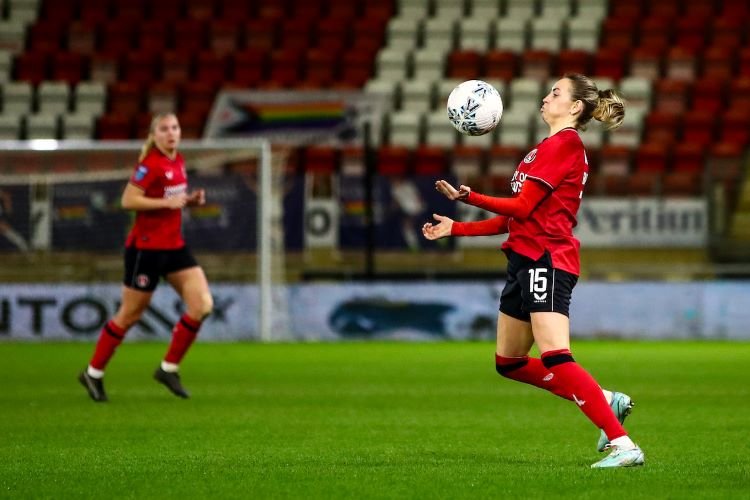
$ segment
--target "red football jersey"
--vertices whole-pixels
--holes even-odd
[[[553,266],[579,276],[580,270],[579,241],[573,236],[573,229],[577,224],[577,213],[589,171],[585,149],[576,129],[566,128],[545,139],[526,155],[515,171],[511,183],[513,193],[519,193],[524,182],[529,178],[544,184],[550,189],[550,193],[525,220],[510,219],[509,224],[509,238],[502,244],[502,249],[509,249],[534,260],[539,259],[547,250],[551,255]]]
[[[129,182],[142,189],[148,198],[168,198],[187,192],[187,178],[183,157],[178,153],[172,161],[154,146],[136,168]],[[176,209],[159,209],[153,210],[137,211],[134,225],[128,236],[126,245],[142,249],[167,250],[180,248],[185,245],[182,234],[182,210]]]

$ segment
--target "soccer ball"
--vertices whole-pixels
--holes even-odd
[[[474,136],[483,135],[493,130],[499,122],[503,111],[503,104],[499,92],[489,83],[479,80],[469,80],[458,85],[450,94],[447,101],[447,111],[449,120],[458,131],[464,134]]]

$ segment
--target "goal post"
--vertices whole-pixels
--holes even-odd
[[[119,282],[122,270],[121,250],[133,216],[119,207],[120,194],[137,163],[142,141],[77,141],[36,140],[32,141],[0,141],[0,250],[0,254],[9,265],[0,270],[0,283],[41,283],[48,281],[63,283]],[[185,237],[213,284],[215,279],[257,287],[252,302],[257,308],[252,330],[236,337],[268,341],[285,337],[284,328],[288,325],[284,283],[285,277],[283,211],[284,173],[287,151],[274,147],[265,139],[182,140],[179,149],[184,158],[191,188],[203,187],[207,192],[207,206],[186,209],[184,221]]]

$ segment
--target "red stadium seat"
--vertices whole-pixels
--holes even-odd
[[[610,18],[627,18],[636,19],[645,17],[646,13],[642,0],[634,0],[627,2],[610,2]]]
[[[351,36],[350,30],[352,20],[341,17],[333,18],[330,17],[320,20],[316,23],[314,39],[314,46],[323,50],[335,50],[340,53],[344,47],[349,47]]]
[[[116,115],[125,115],[132,116],[142,111],[144,102],[142,88],[140,85],[128,82],[118,82],[109,86],[108,93],[108,108],[109,114]]]
[[[332,18],[337,18],[350,21],[356,19],[359,15],[359,2],[353,2],[350,0],[328,0],[328,16]]]
[[[691,16],[680,18],[676,21],[675,45],[693,51],[701,50],[705,45],[708,29],[707,18],[702,15],[698,15],[693,12],[691,7]]]
[[[241,31],[239,21],[231,20],[224,20],[214,21],[209,24],[208,33],[208,45],[210,50],[218,55],[225,55],[230,54],[238,50],[241,45]]]
[[[518,61],[515,53],[507,50],[490,50],[485,54],[484,65],[484,76],[497,79],[503,80],[507,82],[516,78],[518,69]]]
[[[561,75],[569,73],[591,74],[591,56],[588,52],[581,50],[576,50],[566,49],[560,51],[558,55],[557,66],[557,72]]]
[[[126,54],[123,59],[122,68],[122,72],[120,80],[130,82],[137,85],[148,85],[157,79],[158,63],[157,57],[154,53],[133,52]]]
[[[445,174],[447,165],[447,155],[444,148],[437,146],[428,146],[424,145],[417,148],[414,154],[414,172],[416,175],[435,176],[442,176]]]
[[[411,153],[408,148],[400,146],[381,146],[378,151],[376,170],[379,175],[388,176],[404,176],[408,174],[410,170]]]
[[[679,139],[680,133],[680,115],[676,113],[657,111],[655,110],[647,115],[644,122],[644,134],[643,138],[644,142],[660,143],[667,145],[674,143]]]
[[[105,0],[81,0],[79,11],[79,19],[90,25],[97,24],[105,24],[111,17],[111,5]]]
[[[544,80],[548,79],[556,69],[555,64],[555,58],[553,54],[545,50],[541,50],[531,49],[524,52],[521,59],[521,76],[523,77]]]
[[[712,113],[717,113],[724,108],[724,102],[725,92],[727,87],[725,79],[713,78],[701,78],[693,82],[691,94],[691,104],[690,106],[692,110],[701,111]]]
[[[642,48],[648,48],[652,50],[663,51],[670,46],[674,21],[674,17],[670,16],[653,16],[639,20],[638,24],[639,28],[638,42],[638,46]]]
[[[465,80],[475,78],[479,75],[483,74],[482,63],[482,56],[479,52],[471,50],[461,50],[450,53],[447,60],[447,74],[448,78],[453,78]]]
[[[744,169],[745,155],[745,149],[742,145],[735,143],[719,142],[712,145],[707,154],[706,161],[706,171],[709,178],[721,181],[728,181],[736,184],[741,177]]]
[[[113,83],[119,80],[120,69],[121,61],[119,56],[112,54],[100,54],[98,53],[91,56],[90,61],[90,76],[91,80],[107,83]]]
[[[633,50],[630,54],[630,76],[642,77],[651,80],[655,80],[661,77],[661,63],[662,53],[661,49],[656,49],[652,47],[644,47]]]
[[[626,146],[606,145],[601,148],[599,156],[599,166],[598,171],[603,175],[614,175],[622,177],[626,176],[631,171],[632,155],[632,150]]]
[[[276,47],[278,32],[278,22],[274,20],[263,20],[256,19],[246,22],[244,26],[245,38],[245,48],[260,49],[269,51]]]
[[[303,51],[312,45],[312,36],[314,28],[313,19],[305,18],[290,18],[282,23],[280,27],[280,36],[277,44],[278,48],[285,50],[290,50]]]
[[[737,76],[741,78],[746,77],[750,77],[750,47],[743,47],[739,49],[737,56],[738,61],[738,65]]]
[[[669,113],[682,113],[688,108],[690,86],[688,82],[680,80],[664,78],[654,83],[653,104],[653,109],[659,111]]]
[[[63,40],[64,27],[57,19],[39,21],[31,25],[27,30],[27,50],[35,52],[53,52],[59,50]]]
[[[134,48],[134,42],[135,26],[129,21],[111,21],[102,27],[97,51],[109,54],[124,55],[129,53]]]
[[[704,51],[702,55],[701,66],[701,75],[705,78],[721,79],[728,80],[733,77],[735,64],[736,52],[734,48],[715,46],[711,46]]]
[[[638,17],[629,17],[611,16],[603,21],[601,31],[601,38],[600,47],[609,49],[630,50],[634,45],[634,36],[637,29]]]
[[[685,141],[675,146],[672,151],[672,166],[671,171],[703,172],[704,168],[705,156],[708,144],[693,143]]]
[[[89,55],[96,52],[98,31],[97,26],[82,22],[76,22],[71,23],[67,30],[67,46],[69,51],[76,53]]]
[[[189,53],[169,51],[162,54],[161,68],[162,72],[161,79],[166,82],[170,82],[179,83],[189,81],[192,77],[192,66],[193,58]]]
[[[324,51],[317,49],[312,49],[306,52],[304,64],[305,68],[304,73],[307,82],[319,87],[327,87],[333,84],[338,78],[338,66],[340,59],[340,54],[329,51]]]
[[[668,169],[669,154],[664,143],[658,142],[656,143],[645,143],[640,145],[636,152],[635,161],[635,171],[649,171],[664,172]]]
[[[227,56],[208,51],[203,51],[198,54],[195,61],[194,76],[196,81],[213,86],[219,85],[225,82],[228,78],[228,61]]]
[[[487,161],[487,173],[495,175],[504,174],[515,171],[519,163],[523,158],[525,151],[515,146],[511,146],[493,145],[488,152]]]
[[[338,170],[338,156],[339,152],[337,148],[326,146],[311,146],[304,149],[303,158],[303,168],[305,172],[324,173],[328,173],[332,174]]]
[[[122,21],[127,21],[133,23],[139,23],[143,21],[144,17],[149,18],[149,7],[151,3],[144,0],[114,0],[113,11],[113,18]],[[155,10],[158,12],[160,8],[156,7]]]
[[[729,86],[729,97],[728,108],[731,109],[742,110],[746,112],[750,112],[750,77],[740,77],[730,81]]]
[[[215,5],[218,3],[214,0],[185,0],[185,8],[186,16],[190,18],[204,21],[208,21],[214,18],[215,14]]]
[[[750,19],[750,5],[744,0],[722,0],[719,15],[723,17],[732,17],[744,20]]]
[[[97,138],[104,140],[116,140],[129,139],[133,138],[134,122],[132,115],[125,115],[118,113],[111,113],[100,117],[97,121]]]
[[[136,45],[138,50],[142,52],[149,52],[155,55],[161,54],[169,47],[172,36],[171,25],[163,20],[149,20],[147,21],[142,21],[138,23],[138,32],[136,36]]]
[[[181,114],[182,112],[206,116],[213,106],[216,95],[216,86],[199,80],[183,84],[181,93],[182,101]]]
[[[647,2],[648,12],[649,16],[653,16],[667,18],[677,18],[681,12],[681,8],[683,0],[660,0],[657,2]]]
[[[363,86],[369,80],[373,73],[373,68],[375,53],[369,50],[364,50],[349,50],[344,55],[340,74],[341,76],[341,81],[358,88]]]
[[[702,173],[699,171],[675,171],[665,173],[662,178],[662,187],[661,191],[663,196],[680,197],[695,197],[701,195],[703,191],[703,186]]]
[[[716,47],[727,49],[731,48],[735,49],[741,46],[744,35],[746,24],[742,17],[727,16],[715,17],[710,21],[711,41],[710,45]]]
[[[242,0],[223,0],[221,3],[220,14],[219,12],[220,19],[237,22],[243,22],[251,19],[254,14],[254,9],[252,3]]]
[[[300,79],[301,67],[301,55],[299,51],[285,50],[278,50],[271,53],[269,64],[269,80],[283,88],[291,87]]]
[[[177,112],[180,107],[180,93],[177,84],[170,82],[159,82],[149,86],[147,93],[147,111],[151,113],[173,112]]]
[[[698,57],[696,54],[697,49],[691,49],[681,46],[678,46],[669,48],[665,56],[664,65],[664,73],[666,78],[685,80],[689,81],[695,79],[698,72]]]
[[[168,19],[170,20],[182,18],[184,11],[184,4],[183,0],[159,0],[158,7],[151,7],[151,18],[162,19]]]
[[[46,53],[42,52],[26,52],[16,56],[14,66],[16,80],[24,81],[36,85],[47,79],[49,71],[49,60],[50,56]]]
[[[451,172],[457,177],[459,183],[463,183],[471,185],[477,185],[476,179],[480,179],[484,170],[484,165],[486,161],[484,149],[478,146],[470,146],[462,145],[453,148]]]
[[[70,24],[74,20],[79,8],[76,1],[62,2],[47,1],[43,2],[40,2],[41,6],[40,13],[40,19],[62,23],[66,25]]]
[[[181,112],[179,118],[182,137],[186,139],[198,139],[202,137],[207,115],[199,112]]]
[[[717,118],[716,112],[701,109],[697,109],[684,114],[682,121],[682,143],[701,148],[703,148],[712,142],[715,137]]]
[[[52,68],[51,79],[56,80],[65,81],[72,85],[76,85],[80,81],[88,78],[88,73],[87,60],[82,54],[71,52],[57,52],[52,57]]]
[[[198,19],[182,19],[176,21],[173,27],[174,33],[174,44],[172,48],[176,51],[190,54],[194,54],[203,50],[206,48],[206,23]]]
[[[258,49],[247,49],[234,55],[232,64],[231,79],[232,84],[247,87],[251,87],[256,85],[265,79],[266,75],[266,55],[265,51]]]
[[[720,132],[719,134],[721,142],[737,144],[741,146],[746,146],[750,144],[750,116],[747,109],[734,109],[730,106],[726,112],[720,118]]]
[[[626,194],[633,197],[654,196],[660,194],[662,181],[663,171],[651,170],[645,170],[641,171],[637,171],[628,177],[624,183],[626,186]]]
[[[593,58],[593,75],[599,77],[606,77],[618,81],[625,75],[625,54],[622,50],[618,49],[602,48],[597,51]]]

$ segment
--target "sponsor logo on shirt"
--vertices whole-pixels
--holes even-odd
[[[135,181],[141,181],[144,179],[148,172],[148,168],[144,165],[139,165],[136,170],[134,177]]]
[[[536,148],[531,151],[524,157],[523,162],[528,164],[534,161],[536,156],[537,150]]]
[[[182,183],[177,185],[171,186],[166,186],[164,189],[164,198],[170,198],[185,193],[187,190],[187,183]]]

